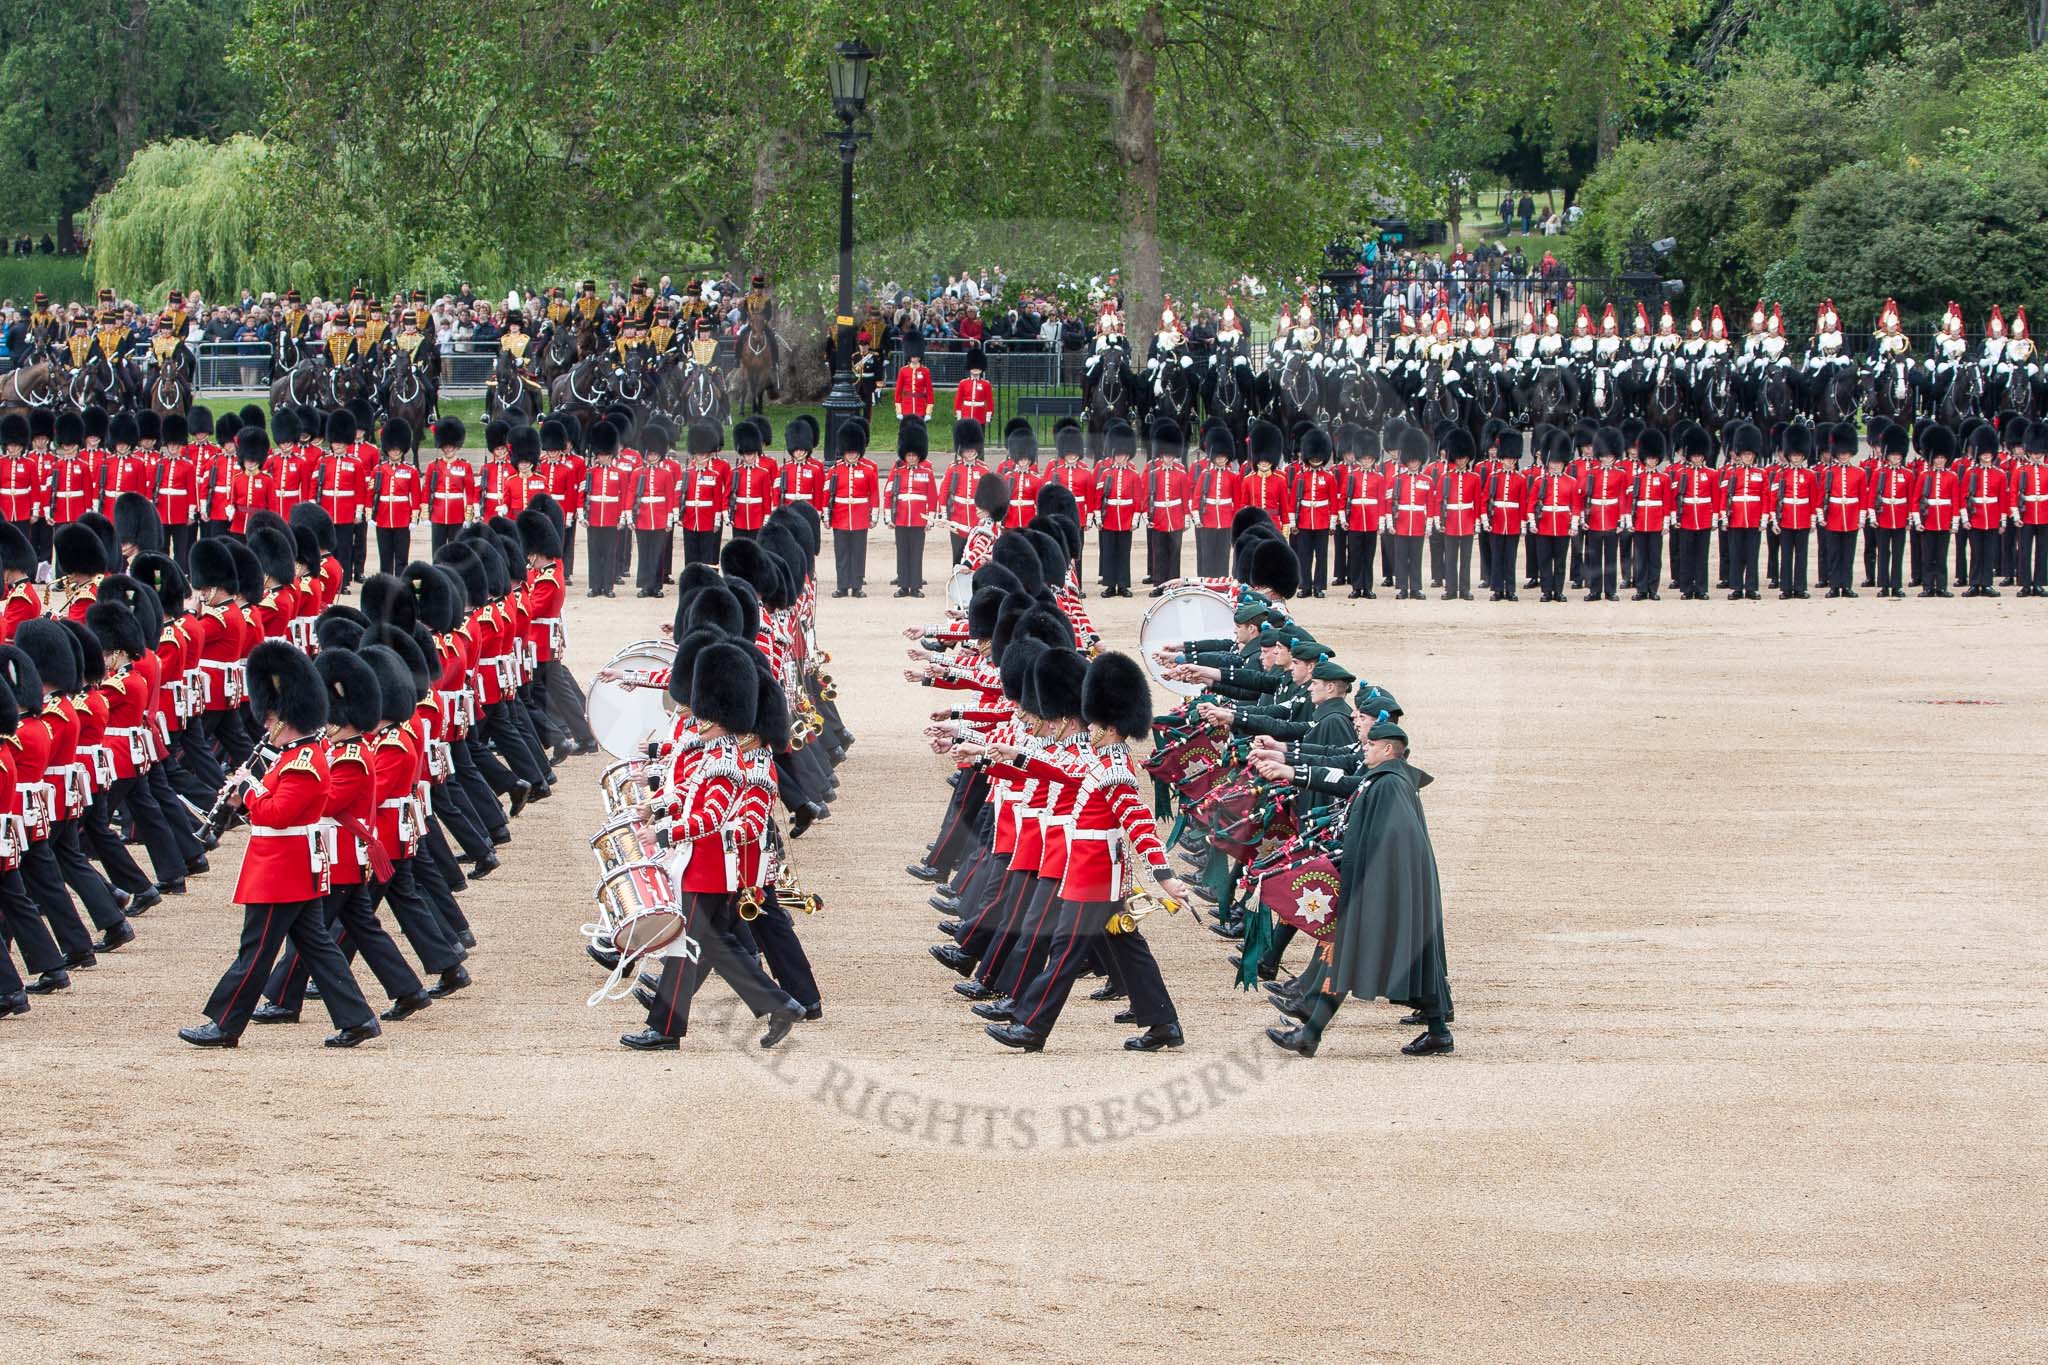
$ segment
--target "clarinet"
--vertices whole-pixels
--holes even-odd
[[[240,809],[230,803],[235,798],[245,795],[264,777],[279,755],[279,750],[266,740],[258,744],[248,760],[225,780],[219,796],[203,818],[203,827],[216,838],[226,832],[241,815]]]

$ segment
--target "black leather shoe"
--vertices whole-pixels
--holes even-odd
[[[608,971],[616,969],[620,960],[620,954],[615,950],[600,949],[594,944],[588,944],[586,948],[586,954],[594,961]]]
[[[1426,1032],[1402,1047],[1402,1053],[1413,1056],[1423,1056],[1447,1054],[1454,1052],[1454,1043],[1452,1037],[1447,1033],[1439,1035]]]
[[[1285,996],[1275,995],[1268,998],[1275,1009],[1285,1016],[1305,1024],[1309,1018],[1309,1013],[1299,996]]]
[[[832,592],[831,596],[836,599],[841,598],[845,598],[848,594],[846,589],[836,589]]]
[[[822,1003],[809,1005],[804,1011],[803,1018],[805,1022],[815,1022],[823,1018]]]
[[[650,1028],[621,1036],[620,1041],[621,1045],[629,1049],[643,1051],[678,1050],[680,1038],[660,1033]]]
[[[992,1023],[985,1026],[985,1031],[990,1037],[1007,1047],[1030,1052],[1039,1052],[1044,1048],[1045,1037],[1020,1024],[1012,1023],[1002,1024]]]
[[[202,875],[210,870],[210,864],[203,853],[197,857],[188,861],[186,865],[187,876]]]
[[[1113,1017],[1113,1023],[1128,1025],[1137,1023],[1136,1012],[1132,1009],[1126,1009],[1116,1013]]]
[[[474,949],[477,945],[477,940],[473,931],[466,928],[458,932],[457,939],[465,949]]]
[[[971,1008],[973,1013],[987,1020],[1006,1023],[1015,1022],[1013,1001],[1005,998],[974,1004]]]
[[[1196,885],[1191,888],[1194,897],[1208,904],[1213,905],[1219,904],[1221,899],[1220,895],[1205,885]]]
[[[17,1015],[24,1015],[30,1011],[31,1005],[27,994],[25,990],[0,997],[0,1019]]]
[[[522,780],[515,782],[510,794],[510,816],[514,818],[519,816],[532,797],[533,788],[526,782]]]
[[[943,874],[939,869],[928,863],[918,863],[906,867],[906,872],[912,877],[923,882],[932,883],[938,882]]]
[[[188,894],[187,882],[183,879],[179,879],[168,883],[159,884],[158,889],[160,895],[171,896],[182,896]]]
[[[633,996],[636,1001],[643,1009],[652,1010],[656,1007],[658,997],[655,991],[645,986],[636,986],[633,992]]]
[[[1089,993],[1088,999],[1092,1001],[1109,1002],[1127,999],[1127,992],[1111,985],[1106,984]]]
[[[984,1001],[999,998],[1000,992],[976,979],[954,983],[953,989],[956,993],[969,1000],[976,1001]]]
[[[323,1041],[324,1046],[332,1048],[351,1048],[381,1035],[381,1026],[377,1021],[371,1020],[358,1025],[347,1027],[327,1036]]]
[[[1149,1052],[1182,1047],[1184,1039],[1180,1025],[1176,1022],[1163,1025],[1153,1025],[1140,1035],[1126,1039],[1123,1044],[1124,1051]]]
[[[929,953],[937,961],[964,977],[969,975],[973,970],[976,960],[956,944],[938,944],[929,946]]]
[[[947,914],[958,915],[962,907],[958,897],[941,892],[928,898],[928,904],[933,908]]]
[[[489,837],[493,847],[502,847],[512,842],[512,835],[508,828],[502,828],[491,833]]]
[[[131,924],[125,918],[105,931],[97,946],[99,952],[112,952],[135,940],[136,934]]]
[[[1245,929],[1243,921],[1234,919],[1228,922],[1209,925],[1210,931],[1220,937],[1233,940],[1243,940]]]
[[[469,874],[472,880],[481,879],[488,876],[501,866],[501,859],[494,853],[489,853],[477,860]]]
[[[90,948],[81,952],[67,957],[64,962],[64,968],[70,970],[87,970],[97,966],[97,956]]]
[[[829,814],[824,806],[816,802],[805,802],[792,813],[790,835],[792,839],[801,837],[815,822]]]
[[[1306,1029],[1302,1028],[1283,1030],[1277,1027],[1268,1027],[1265,1031],[1266,1035],[1276,1046],[1304,1057],[1314,1057],[1319,1041],[1310,1037]]]
[[[235,1048],[238,1044],[238,1038],[224,1034],[212,1021],[198,1026],[185,1027],[178,1030],[178,1038],[194,1046],[205,1048]]]
[[[765,1049],[772,1048],[785,1039],[795,1024],[804,1020],[806,1012],[792,1001],[789,1007],[771,1011],[768,1017],[768,1026],[758,1044]]]
[[[445,998],[472,984],[470,976],[464,967],[458,965],[442,973],[436,984],[428,989],[428,994],[435,999]]]
[[[1421,1027],[1426,1026],[1428,1021],[1421,1011],[1412,1011],[1401,1018],[1398,1022],[1401,1026]],[[1455,1011],[1446,1016],[1445,1023],[1455,1022]]]
[[[552,782],[550,781],[532,789],[527,799],[529,804],[539,802],[549,798],[552,794]]]
[[[1277,976],[1277,965],[1270,967],[1261,962],[1257,972],[1258,979],[1262,981],[1274,981]],[[1232,953],[1229,958],[1229,962],[1232,967],[1241,969],[1242,959],[1242,953]]]
[[[254,1024],[294,1024],[300,1021],[300,1011],[286,1008],[274,1003],[267,1002],[254,1009],[249,1020]]]
[[[936,925],[937,931],[950,938],[957,940],[965,928],[963,920],[942,920]]]
[[[71,983],[69,973],[61,968],[39,974],[34,981],[27,984],[24,990],[31,995],[45,995],[68,989]]]
[[[433,1002],[433,998],[427,990],[421,989],[395,999],[390,1007],[383,1011],[379,1017],[386,1021],[394,1022],[401,1021],[429,1007]]]

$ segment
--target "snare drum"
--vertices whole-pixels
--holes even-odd
[[[602,748],[616,758],[644,757],[648,739],[666,733],[673,707],[665,686],[652,684],[653,677],[665,677],[675,657],[675,646],[666,640],[643,640],[629,645],[616,654],[603,671],[620,673],[622,678],[594,681],[587,690],[586,713],[592,730]]]
[[[1233,635],[1235,610],[1228,598],[1206,587],[1188,586],[1170,591],[1148,609],[1139,627],[1140,660],[1155,684],[1184,697],[1192,697],[1204,690],[1200,684],[1167,679],[1153,655],[1164,647],[1198,639],[1229,639]]]
[[[700,946],[687,935],[688,914],[678,901],[668,870],[656,862],[636,862],[623,865],[607,873],[597,889],[600,922],[583,926],[583,933],[595,945],[602,943],[618,953],[618,963],[604,984],[586,1002],[593,1007],[608,1000],[623,999],[637,981],[639,963],[651,958],[681,957],[693,962],[698,961]]]
[[[964,562],[955,566],[948,580],[946,594],[949,608],[954,612],[963,615],[967,612],[973,593],[973,571]]]
[[[626,813],[609,820],[589,842],[602,872],[607,874],[622,865],[654,860],[661,853],[652,831],[632,813]]]
[[[645,801],[651,793],[646,776],[647,761],[643,758],[626,758],[610,765],[601,773],[599,783],[608,811],[614,814],[627,807],[636,806]]]

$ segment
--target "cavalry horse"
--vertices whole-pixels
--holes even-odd
[[[1113,420],[1129,421],[1133,410],[1135,381],[1120,349],[1112,348],[1101,353],[1092,372],[1084,370],[1083,391],[1086,420],[1085,430],[1090,440],[1091,454],[1100,447],[1100,438]]]
[[[773,391],[779,396],[781,387],[777,377],[775,359],[779,349],[773,340],[771,329],[749,322],[740,329],[735,345],[737,360],[735,369],[738,408],[750,407],[755,415],[762,413],[764,397]]]
[[[159,417],[186,414],[194,402],[195,390],[192,378],[185,363],[166,360],[158,365],[146,384],[146,395],[150,410]]]
[[[1645,420],[1652,426],[1667,433],[1686,415],[1688,400],[1685,385],[1679,380],[1675,359],[1667,352],[1659,355],[1653,368],[1648,391],[1644,399]]]
[[[1817,419],[1831,424],[1855,420],[1859,399],[1857,377],[1853,366],[1846,364],[1830,365],[1823,373],[1815,377],[1811,408]]]
[[[62,381],[60,398],[65,406],[80,413],[94,406],[112,412],[129,406],[129,396],[138,388],[131,367],[124,361],[119,366],[95,348],[83,364],[69,370]]]
[[[565,412],[575,417],[583,429],[602,417],[611,400],[613,367],[604,356],[590,355],[579,360],[566,372],[555,379],[549,389],[550,412]]]
[[[730,404],[717,370],[682,352],[670,352],[663,359],[654,377],[652,407],[665,416],[677,419],[684,425],[702,422],[724,429],[730,413]]]
[[[401,351],[394,353],[381,378],[380,385],[384,399],[385,419],[399,418],[406,421],[413,435],[412,454],[416,457],[427,432],[427,423],[434,411],[436,395],[427,373],[409,356]]]
[[[1896,420],[1911,420],[1917,406],[1915,377],[1910,363],[1898,355],[1887,358],[1866,377],[1863,387],[1864,403],[1869,414]]]
[[[492,373],[485,392],[486,421],[503,420],[514,427],[533,424],[539,414],[540,392],[519,372],[517,360],[510,352],[500,349],[494,361]]]
[[[1163,418],[1172,420],[1184,435],[1192,430],[1197,412],[1196,385],[1190,368],[1182,365],[1174,357],[1168,357],[1154,377],[1149,389],[1145,420],[1149,425]]]
[[[1293,350],[1288,352],[1275,373],[1271,376],[1272,390],[1269,408],[1271,419],[1280,425],[1283,432],[1290,433],[1299,421],[1318,421],[1322,413],[1321,385],[1305,351]]]
[[[1960,434],[1962,427],[1970,418],[1984,416],[1985,377],[1981,366],[1972,358],[1957,365],[1939,401],[1936,414],[1943,425]]]
[[[1240,358],[1234,352],[1219,350],[1210,357],[1209,370],[1202,383],[1203,400],[1210,416],[1223,423],[1240,447],[1247,437],[1250,414],[1257,401],[1257,395],[1251,391],[1249,372],[1241,373]]]
[[[0,410],[51,408],[56,401],[60,386],[57,369],[53,361],[47,357],[0,376]]]

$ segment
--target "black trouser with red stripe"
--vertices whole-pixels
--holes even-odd
[[[18,870],[10,869],[0,875],[0,938],[12,942],[30,972],[35,975],[63,968],[65,955],[56,942]],[[0,946],[0,960],[6,957],[5,946]],[[78,931],[83,934],[82,923]]]
[[[369,883],[359,882],[333,886],[323,903],[322,911],[334,940],[345,961],[352,963],[359,952],[386,994],[393,1000],[422,991],[425,987],[376,916]],[[311,973],[310,960],[295,949],[281,957],[275,970],[270,973],[263,993],[272,1003],[295,1012],[302,1008],[306,985]]]
[[[707,975],[715,969],[757,1018],[779,1009],[800,1009],[796,1002],[766,974],[740,935],[736,897],[733,893],[685,893],[686,932],[699,946],[699,959],[694,963],[683,957],[664,958],[654,1003],[646,1015],[649,1028],[669,1037],[686,1035],[691,1002]]]
[[[262,996],[261,986],[287,939],[305,962],[336,1028],[346,1029],[370,1022],[374,1016],[329,931],[322,897],[290,903],[247,905],[238,954],[209,997],[204,1013],[229,1037],[240,1037]]]
[[[1106,956],[1130,997],[1129,1009],[1135,1023],[1148,1028],[1176,1023],[1177,1014],[1151,951],[1140,932],[1110,935],[1105,931],[1111,916],[1124,908],[1120,900],[1079,903],[1059,902],[1058,923],[1048,949],[1048,964],[1013,997],[1012,1015],[1017,1022],[1042,1037],[1052,1030],[1074,985],[1097,949]]]

